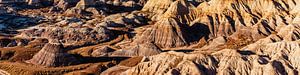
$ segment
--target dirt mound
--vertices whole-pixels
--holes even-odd
[[[38,53],[33,56],[33,58],[25,62],[31,63],[37,65],[45,66],[49,67],[66,66],[71,65],[79,62],[73,57],[73,56],[66,53],[67,52],[63,50],[63,45],[59,43],[49,43],[45,45]]]

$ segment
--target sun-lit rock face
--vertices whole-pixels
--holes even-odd
[[[210,35],[215,37],[222,36],[229,36],[235,32],[237,32],[242,29],[249,28],[250,32],[255,39],[258,39],[264,36],[270,35],[273,31],[274,32],[279,30],[281,26],[284,26],[292,23],[292,21],[297,14],[290,14],[294,11],[297,11],[296,5],[298,1],[282,0],[210,0],[212,1],[202,3],[198,6],[197,7],[201,15],[198,18],[198,23],[206,24],[210,31]]]
[[[146,12],[148,12],[148,17],[155,21],[159,20],[164,17],[174,17],[178,19],[181,23],[188,24],[193,20],[196,18],[196,14],[197,14],[195,9],[197,8],[193,6],[193,5],[185,0],[165,0],[161,1],[153,0],[149,0],[145,5],[141,11]]]
[[[198,14],[196,7],[195,7],[190,3],[186,2],[188,1],[182,0],[177,0],[179,1],[174,1],[167,10],[164,14],[163,17],[172,17],[177,19],[180,23],[185,24],[189,24],[194,20],[197,18],[197,12]]]
[[[299,16],[297,11],[299,11],[298,6],[299,1],[279,0],[263,0],[265,1],[257,0],[213,0],[201,3],[197,6],[197,10],[198,14],[196,19],[190,24],[192,30],[199,33],[195,34],[207,40],[203,42],[198,42],[199,45],[205,43],[205,45],[201,45],[199,50],[217,50],[229,48],[232,49],[238,49],[248,45],[249,44],[259,41],[264,38],[280,39],[290,40],[293,41],[297,40],[298,36],[297,37],[298,31],[298,24],[297,26]],[[225,38],[221,41],[220,38]],[[270,37],[275,36],[277,37]]]
[[[146,1],[148,2],[146,3],[141,11],[145,12],[149,12],[150,16],[149,14],[149,18],[152,18],[152,20],[158,20],[160,16],[164,14],[167,10],[169,7],[175,0],[160,0],[162,1],[154,0],[148,0],[150,1]]]

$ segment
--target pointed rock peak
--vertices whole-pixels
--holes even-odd
[[[191,11],[192,13],[191,9],[195,8],[193,5],[188,3],[187,1],[183,0],[180,0],[173,2],[165,13],[165,17],[176,17],[178,15],[186,15],[190,13]]]
[[[188,24],[194,20],[195,20],[197,15],[197,11],[195,7],[191,4],[189,3],[185,0],[180,0],[173,2],[170,6],[166,12],[165,12],[163,17],[168,17],[177,18],[179,22],[180,21],[183,24]]]
[[[150,0],[148,1],[147,2],[142,9],[142,11],[152,12],[156,13],[160,13],[161,14],[165,12],[168,7],[169,9],[169,7],[171,4],[172,3],[176,0]]]
[[[170,6],[175,0],[148,0],[146,4],[144,6],[141,11],[143,12],[147,12],[148,15],[146,16],[149,18],[154,21],[155,21],[159,20],[161,16],[165,13]]]
[[[81,0],[77,3],[76,7],[84,9],[89,6],[93,6],[97,3],[96,2],[95,0]]]

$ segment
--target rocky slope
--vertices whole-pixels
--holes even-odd
[[[200,3],[200,4],[195,11],[197,11],[197,18],[190,24],[192,29],[198,27],[203,30],[209,30],[209,32],[201,33],[206,31],[196,30],[200,32],[195,34],[202,35],[201,38],[205,38],[198,41],[198,45],[202,44],[202,46],[193,46],[198,47],[197,51],[188,53],[176,52],[171,52],[163,53],[149,57],[144,57],[139,64],[125,68],[121,70],[111,68],[102,74],[106,74],[108,72],[113,73],[135,75],[143,75],[166,74],[175,75],[182,74],[205,75],[247,75],[295,75],[299,72],[297,60],[298,57],[296,57],[299,45],[298,21],[297,1],[272,0],[210,0],[212,1]],[[119,65],[120,69],[125,66]],[[191,16],[196,14],[190,13]]]

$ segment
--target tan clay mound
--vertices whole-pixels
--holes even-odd
[[[185,32],[184,31],[184,27],[176,20],[172,18],[164,18],[154,24],[151,28],[146,29],[142,34],[143,35],[136,37],[138,38],[134,40],[139,43],[148,42],[152,42],[158,46],[159,47],[164,48],[168,48],[184,46],[188,45],[188,41],[186,41],[186,35],[189,35]]]
[[[31,63],[37,65],[45,66],[49,67],[66,66],[71,65],[79,62],[76,59],[70,55],[66,53],[67,52],[63,50],[63,45],[59,43],[49,43],[45,45],[38,53],[33,56],[33,58],[25,62]]]

